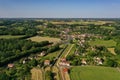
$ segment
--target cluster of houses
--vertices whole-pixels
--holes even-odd
[[[75,38],[82,39],[88,38],[94,35],[90,34],[75,34],[71,36],[73,37],[71,38]]]
[[[96,65],[102,65],[103,64],[103,60],[102,59],[98,57],[94,57],[93,60]],[[87,61],[84,59],[81,60],[82,65],[87,65]]]
[[[42,51],[42,52],[38,54],[35,56],[30,57],[30,56],[23,59],[22,64],[24,64],[33,59],[37,59],[39,57],[45,56],[46,55],[46,51]],[[12,63],[10,63],[6,66],[9,68],[13,68],[15,65]],[[49,65],[50,63],[51,62],[46,60],[45,63],[45,65]]]
[[[98,57],[94,57],[94,62],[98,65],[102,65],[103,64],[103,60],[102,59]]]
[[[61,58],[59,64],[59,65],[64,66],[68,66],[69,67],[70,66],[70,62],[67,61],[66,58]]]

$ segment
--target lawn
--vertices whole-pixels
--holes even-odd
[[[92,46],[98,45],[99,46],[111,47],[116,46],[116,42],[112,40],[102,40],[96,39],[95,41],[91,41],[88,43]]]
[[[120,72],[115,68],[105,67],[91,66],[83,66],[79,67],[73,67],[70,72],[70,74],[71,80],[120,80]]]
[[[0,39],[6,39],[15,38],[19,38],[25,36],[23,35],[16,36],[8,35],[0,35]]]
[[[58,38],[45,37],[35,36],[30,38],[29,39],[36,42],[47,41],[55,43],[62,41]]]

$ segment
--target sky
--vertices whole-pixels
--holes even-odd
[[[0,18],[120,18],[120,0],[0,0]]]

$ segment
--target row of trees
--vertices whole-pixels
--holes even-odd
[[[32,53],[41,52],[39,51],[45,50],[48,48],[43,48],[41,47],[51,44],[47,41],[44,41],[39,43],[33,42],[29,40],[24,40],[10,39],[0,39],[0,47],[1,45],[0,50],[0,66],[1,66],[11,61],[12,62],[13,61],[29,55]]]

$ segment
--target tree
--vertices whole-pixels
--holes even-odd
[[[50,71],[46,71],[45,77],[46,75],[46,80],[54,80],[54,76],[52,72]]]
[[[50,53],[56,51],[60,49],[59,45],[57,45],[59,44],[55,45],[51,47],[47,50],[47,53]]]
[[[37,60],[35,59],[33,59],[29,62],[30,66],[34,66],[32,67],[37,66]]]
[[[118,42],[115,48],[115,52],[118,54],[120,54],[120,43]]]
[[[115,60],[111,59],[107,59],[104,63],[106,66],[113,67],[117,67],[118,65],[118,64]]]
[[[5,72],[1,72],[0,75],[0,80],[10,80],[10,78]]]

